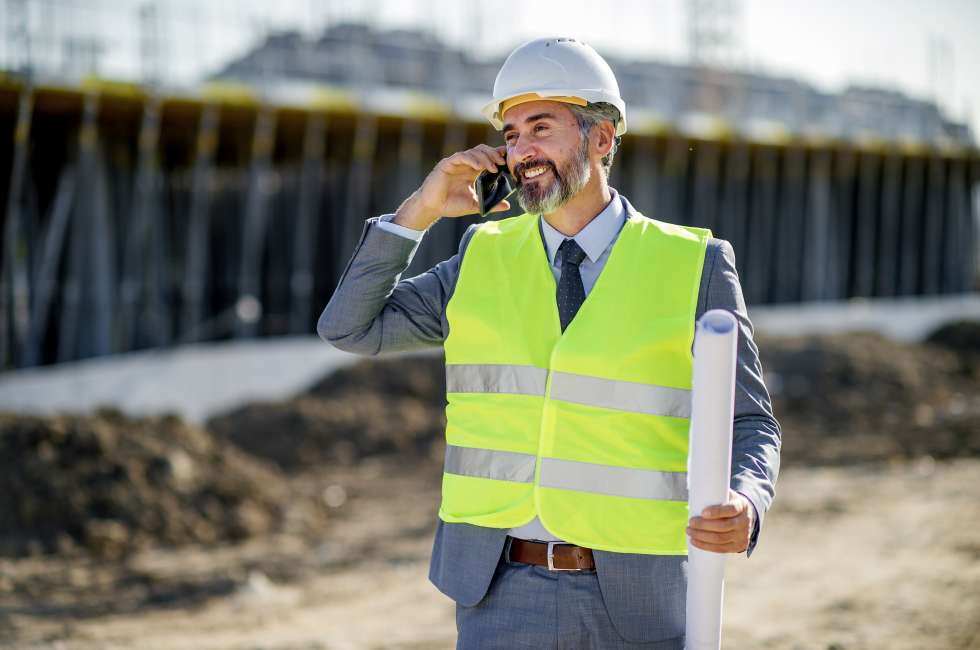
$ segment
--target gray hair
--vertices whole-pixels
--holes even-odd
[[[616,127],[620,118],[620,111],[613,105],[606,102],[599,102],[595,103],[588,103],[585,107],[573,104],[566,104],[575,117],[583,137],[587,138],[593,127],[603,121],[610,121]],[[601,159],[602,167],[607,178],[609,174],[615,154],[622,138],[616,135],[610,152]]]

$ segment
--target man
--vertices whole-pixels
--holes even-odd
[[[539,39],[517,48],[502,66],[485,114],[504,135],[504,147],[482,145],[444,158],[394,214],[368,220],[350,263],[318,323],[319,336],[341,349],[366,355],[443,344],[447,363],[447,445],[442,498],[430,569],[430,580],[457,603],[458,648],[683,648],[684,642],[687,537],[697,548],[724,553],[751,552],[774,492],[780,442],[729,244],[703,231],[644,218],[606,182],[620,136],[626,131],[625,106],[611,69],[591,47],[571,39]],[[694,320],[713,307],[730,310],[740,323],[731,488],[728,501],[687,519],[686,471]],[[398,281],[425,230],[435,221],[477,212],[473,183],[479,173],[505,163],[517,180],[523,216],[471,226],[464,235],[457,254],[419,276]],[[495,211],[510,209],[506,200]]]

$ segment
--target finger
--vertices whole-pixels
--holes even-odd
[[[506,164],[504,153],[500,150],[505,150],[504,146],[496,148],[486,144],[482,144],[477,147],[488,155],[495,164]]]
[[[474,170],[481,171],[485,169],[484,165],[468,152],[459,152],[446,159],[446,164],[453,167],[468,166]]]
[[[508,200],[504,200],[496,206],[489,211],[492,212],[503,212],[509,210],[511,206]]]
[[[472,152],[489,172],[497,172],[497,164],[492,153],[482,149],[478,148]]]
[[[705,519],[701,517],[694,517],[689,520],[689,527],[694,529],[718,532],[726,532],[736,530],[737,526],[738,518],[710,519]]]
[[[701,513],[703,517],[711,519],[734,517],[741,513],[741,509],[740,504],[726,503],[727,504],[715,505],[706,507]]]
[[[738,538],[735,534],[731,532],[721,533],[708,531],[704,531],[688,528],[687,531],[688,535],[692,540],[696,540],[700,542],[716,544],[734,544]]]
[[[728,544],[715,544],[706,542],[702,542],[691,539],[692,546],[707,551],[718,553],[732,553],[741,552],[734,545]]]

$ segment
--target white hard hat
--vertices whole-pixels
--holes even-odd
[[[493,100],[481,110],[497,131],[503,129],[503,114],[510,108],[521,103],[543,99],[582,105],[598,102],[606,102],[615,106],[621,114],[615,135],[619,136],[626,132],[625,103],[620,94],[618,84],[609,65],[591,46],[571,38],[541,38],[521,45],[510,54],[499,71],[494,84]]]

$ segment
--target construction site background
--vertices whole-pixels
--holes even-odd
[[[500,137],[477,114],[503,57],[446,44],[435,30],[387,27],[313,2],[290,21],[272,6],[240,12],[183,4],[4,0],[0,28],[7,38],[0,55],[0,511],[0,648],[450,648],[455,638],[453,605],[425,580],[439,497],[444,440],[445,362],[438,350],[364,361],[332,349],[314,335],[315,321],[345,266],[366,218],[394,209],[442,155]],[[732,243],[784,445],[776,499],[753,559],[732,556],[726,585],[725,648],[980,648],[980,533],[968,523],[980,519],[980,247],[980,157],[970,125],[950,118],[938,102],[879,87],[855,86],[829,93],[797,79],[724,65],[732,44],[732,0],[689,1],[689,61],[610,60],[630,107],[630,124],[610,182],[650,217],[709,228]],[[419,273],[451,255],[472,218],[442,220],[426,236],[406,275]],[[476,41],[490,16],[476,8],[463,23]]]

